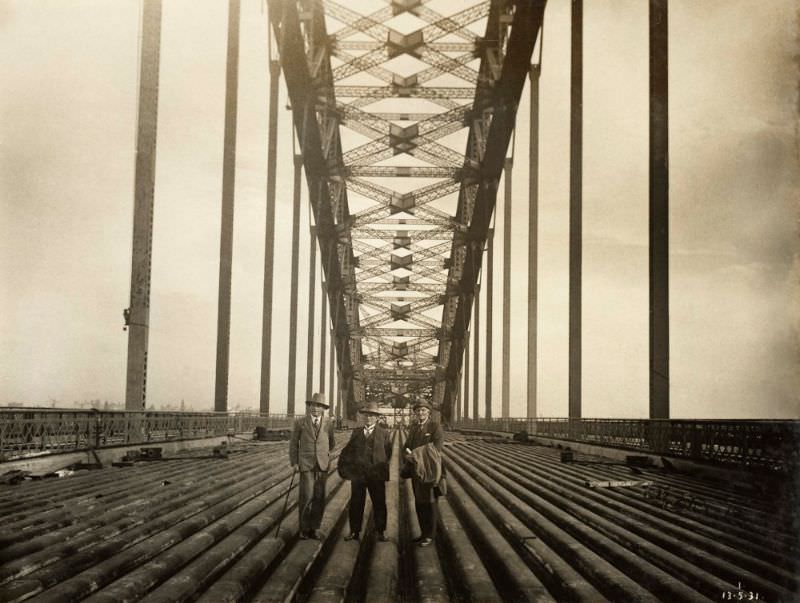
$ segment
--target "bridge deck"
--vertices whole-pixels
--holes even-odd
[[[163,460],[85,472],[62,478],[0,486],[0,601],[74,601],[283,601],[292,599],[318,601],[501,601],[694,601],[738,596],[738,587],[767,601],[792,600],[798,590],[795,518],[775,510],[786,506],[767,494],[757,495],[744,484],[723,484],[648,468],[635,469],[604,459],[579,455],[573,463],[562,463],[559,449],[449,434],[446,445],[449,495],[439,501],[440,529],[435,547],[417,548],[410,541],[418,533],[408,481],[397,480],[397,454],[393,457],[392,480],[387,486],[390,542],[367,539],[345,542],[349,488],[334,471],[330,476],[322,542],[297,539],[296,482],[292,487],[285,442],[238,442],[227,459],[214,458],[210,450],[184,452]],[[342,446],[348,434],[339,433],[338,442]]]

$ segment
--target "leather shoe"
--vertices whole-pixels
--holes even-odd
[[[385,535],[383,531],[376,531],[376,537],[377,541],[383,542],[387,542],[389,540]]]
[[[419,541],[418,546],[421,547],[426,547],[432,544],[433,540],[434,539],[428,538],[423,538]]]
[[[421,536],[413,539],[412,538],[412,543],[418,544],[424,538]]]
[[[308,535],[306,531],[300,531],[299,534],[299,539],[302,540],[306,540],[308,539]]]
[[[308,535],[309,539],[319,540],[320,541],[324,540],[324,535],[318,530],[309,530]]]
[[[343,538],[345,541],[358,540],[359,538],[359,533],[357,532],[353,532]]]

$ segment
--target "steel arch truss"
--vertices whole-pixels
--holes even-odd
[[[369,398],[383,405],[403,406],[416,395],[430,396],[446,417],[452,413],[470,315],[496,192],[533,46],[542,23],[545,0],[499,0],[459,3],[456,13],[444,16],[428,7],[428,0],[377,0],[355,3],[326,0],[270,0],[270,17],[278,44],[305,166],[311,204],[317,228],[347,413],[352,416],[360,403]]]

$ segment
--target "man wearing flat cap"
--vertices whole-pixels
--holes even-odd
[[[418,468],[424,463],[420,462],[429,458],[431,453],[440,458],[443,448],[444,433],[441,425],[431,417],[432,407],[429,402],[422,398],[418,398],[412,407],[417,420],[411,424],[405,445],[404,458],[406,462],[413,461]],[[435,537],[437,520],[437,505],[435,491],[438,479],[423,479],[419,472],[415,472],[411,477],[415,503],[415,508],[421,532],[421,536],[414,541],[421,547],[429,546]],[[438,469],[441,473],[441,464]]]
[[[367,491],[372,502],[373,514],[373,525],[378,541],[387,542],[385,534],[387,515],[385,484],[389,479],[389,463],[392,448],[391,435],[388,429],[377,422],[381,412],[376,402],[370,402],[358,410],[364,422],[364,426],[353,430],[349,441],[343,450],[339,460],[339,471],[342,476],[351,480],[351,497],[348,510],[350,533],[344,540],[357,540],[360,534]]]
[[[329,408],[324,393],[315,393],[310,401],[306,401],[306,415],[295,420],[289,446],[290,463],[294,469],[299,469],[299,535],[301,539],[321,539],[320,529],[325,505],[325,488],[330,458],[330,451],[335,447],[334,426],[330,418],[325,416],[325,411]]]

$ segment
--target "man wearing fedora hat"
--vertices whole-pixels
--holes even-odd
[[[290,462],[293,469],[299,469],[299,499],[298,503],[300,539],[320,539],[320,528],[325,505],[325,487],[330,458],[330,451],[335,446],[334,427],[330,419],[325,416],[325,410],[329,408],[324,393],[315,393],[310,401],[306,401],[307,416],[296,419],[293,428],[289,449]]]
[[[392,445],[390,431],[377,421],[381,414],[378,405],[374,402],[369,402],[358,410],[364,421],[364,427],[353,430],[349,441],[340,457],[340,474],[351,480],[351,497],[348,509],[350,532],[344,540],[357,540],[360,534],[367,491],[372,502],[373,514],[373,524],[377,540],[385,542],[387,538],[384,534],[387,522],[387,514],[385,484],[389,479],[389,463]],[[347,467],[342,466],[345,462]]]
[[[417,420],[411,424],[405,446],[404,457],[408,462],[414,458],[414,449],[422,449],[431,443],[441,453],[443,449],[444,434],[441,425],[431,417],[432,407],[429,402],[422,398],[418,398],[413,405],[413,410]],[[415,502],[415,509],[422,534],[415,541],[422,547],[430,546],[435,536],[437,520],[437,511],[435,489],[436,484],[423,482],[415,473],[412,477],[412,484]]]

